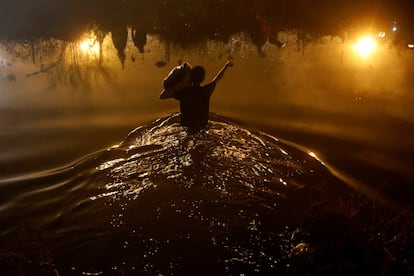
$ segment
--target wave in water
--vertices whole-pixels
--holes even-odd
[[[195,132],[190,132],[179,125],[179,116],[175,114],[133,131],[121,144],[108,150],[90,155],[69,167],[58,171],[24,179],[11,179],[2,182],[1,188],[4,199],[0,207],[0,220],[10,222],[8,226],[2,226],[2,238],[13,251],[22,246],[21,232],[38,233],[31,235],[25,234],[24,245],[31,244],[31,251],[26,258],[32,263],[46,262],[37,252],[42,248],[49,248],[48,261],[60,271],[74,271],[96,274],[112,271],[127,271],[154,274],[192,273],[205,274],[217,273],[276,272],[285,271],[289,263],[292,235],[301,218],[297,215],[309,208],[311,203],[327,196],[334,196],[346,191],[346,186],[331,173],[315,156],[266,134],[252,131],[228,122],[219,116],[212,113],[208,129]]]

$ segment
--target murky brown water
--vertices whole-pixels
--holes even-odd
[[[113,81],[92,83],[90,88],[80,87],[46,88],[51,81],[43,76],[25,76],[38,65],[22,64],[12,60],[14,67],[3,67],[17,76],[17,81],[2,80],[0,111],[0,215],[2,239],[8,239],[25,227],[44,230],[55,262],[68,270],[98,272],[124,265],[128,270],[152,273],[195,272],[201,267],[192,265],[193,261],[204,259],[213,264],[212,272],[279,271],[276,260],[284,259],[273,248],[284,247],[283,228],[290,223],[287,209],[300,199],[303,209],[312,193],[312,187],[329,184],[332,195],[348,187],[359,190],[373,198],[378,196],[394,205],[407,206],[413,203],[414,122],[411,68],[414,53],[408,52],[401,57],[391,50],[384,50],[383,57],[359,63],[343,45],[314,45],[305,55],[295,50],[283,50],[265,46],[266,58],[258,57],[256,47],[242,41],[185,51],[179,49],[170,53],[166,67],[155,66],[158,61],[166,59],[164,49],[154,40],[145,54],[130,51],[123,71],[116,60],[108,62]],[[178,60],[187,60],[193,65],[200,63],[206,65],[209,79],[221,67],[229,48],[235,63],[218,86],[211,103],[212,111],[221,115],[215,119],[211,130],[189,138],[175,123],[154,124],[148,133],[133,133],[120,148],[108,149],[124,140],[132,129],[166,117],[177,110],[178,103],[158,100],[162,79]],[[279,142],[254,131],[261,131],[283,140]],[[276,216],[284,219],[277,223],[268,218]],[[299,186],[310,193],[297,192]],[[322,163],[310,156],[311,151]],[[69,262],[68,256],[78,256]],[[204,249],[194,253],[194,248]]]

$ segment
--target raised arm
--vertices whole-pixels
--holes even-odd
[[[215,77],[212,81],[212,82],[216,82],[222,78],[224,74],[224,73],[228,67],[231,67],[235,64],[231,61],[227,61],[227,62]]]

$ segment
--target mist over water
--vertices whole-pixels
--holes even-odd
[[[293,38],[287,34],[283,38],[289,43],[287,48],[279,48],[267,42],[262,48],[265,57],[259,55],[256,47],[243,34],[236,36],[227,43],[211,42],[186,49],[158,41],[155,37],[150,37],[143,54],[131,44],[125,50],[127,58],[123,69],[119,62],[109,36],[105,38],[103,66],[109,77],[102,79],[100,72],[85,78],[85,84],[75,87],[65,84],[50,88],[51,78],[46,73],[30,77],[26,74],[36,71],[40,65],[21,61],[3,51],[1,57],[12,65],[2,67],[2,73],[16,75],[16,81],[1,79],[2,91],[1,96],[2,147],[1,156],[4,177],[28,173],[68,164],[84,155],[119,142],[133,128],[174,112],[179,107],[175,101],[158,101],[162,80],[178,62],[186,61],[193,65],[202,64],[207,68],[207,80],[212,79],[227,57],[232,57],[236,66],[229,71],[218,86],[211,103],[212,110],[252,128],[264,130],[308,147],[324,156],[334,165],[352,174],[359,171],[354,164],[362,165],[411,176],[411,155],[413,146],[413,96],[411,92],[414,85],[412,78],[413,51],[400,51],[383,44],[373,55],[365,59],[357,56],[350,43],[330,37],[311,43],[304,49],[298,48]],[[396,179],[389,178],[371,180],[371,172],[362,177],[372,185],[400,185]],[[81,64],[79,69],[91,72],[91,68]],[[162,68],[155,65],[160,61],[167,63]],[[43,62],[53,63],[53,58]],[[41,158],[39,163],[32,158]]]

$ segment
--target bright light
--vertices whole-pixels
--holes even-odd
[[[81,50],[84,54],[98,54],[100,49],[99,43],[97,43],[96,38],[91,35],[83,39],[79,44],[79,46]]]
[[[379,38],[384,38],[386,35],[386,33],[384,32],[379,32],[378,35]]]
[[[414,44],[408,44],[408,48],[410,49],[414,49]]]
[[[395,32],[398,30],[397,24],[399,23],[397,21],[393,21],[393,24],[392,31]]]
[[[367,37],[362,38],[352,47],[363,57],[367,57],[375,50],[376,46],[375,42],[371,37],[367,36]]]

